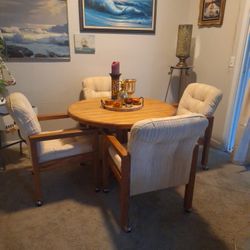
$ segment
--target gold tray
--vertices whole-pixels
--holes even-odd
[[[140,104],[136,105],[135,104],[127,105],[126,104],[121,107],[113,107],[113,105],[109,105],[105,104],[105,100],[101,100],[101,104],[102,108],[112,111],[123,112],[127,112],[139,110],[143,108],[144,104],[144,98],[142,97],[138,98],[141,100]]]

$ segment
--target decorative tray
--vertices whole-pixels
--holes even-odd
[[[105,100],[101,100],[101,106],[105,109],[113,111],[122,112],[127,112],[139,110],[143,108],[144,104],[144,98],[142,97],[138,98],[130,98],[132,99],[132,103],[129,103],[129,104],[125,102],[126,103],[122,105],[122,104],[120,100],[109,100],[111,99]]]

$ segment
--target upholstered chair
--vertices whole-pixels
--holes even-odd
[[[204,135],[199,139],[199,144],[203,145],[203,147],[201,163],[204,169],[207,169],[208,157],[210,144],[212,133],[214,119],[213,115],[216,109],[222,98],[222,93],[220,90],[213,86],[202,83],[190,83],[186,88],[180,100],[177,110],[177,115],[197,113],[201,114],[207,117],[209,124],[206,130]]]
[[[84,99],[87,99],[101,97],[111,97],[111,77],[109,76],[94,76],[96,77],[91,77],[83,79],[82,83],[83,95]]]
[[[131,135],[128,143],[127,148],[120,144],[118,140],[113,136],[109,135],[105,136],[105,149],[104,154],[103,177],[104,191],[108,191],[109,180],[108,182],[109,171],[111,170],[116,178],[120,185],[120,223],[122,228],[126,231],[130,231],[129,220],[129,197],[134,195],[186,184],[184,203],[185,210],[191,210],[194,185],[197,155],[198,151],[197,140],[204,132],[208,124],[207,120],[204,116],[192,114],[165,118],[149,119],[137,122],[131,129]]]
[[[79,129],[70,129],[51,131],[42,132],[39,121],[68,118],[68,115],[64,114],[60,114],[37,116],[27,98],[22,93],[16,92],[8,95],[7,98],[7,107],[10,114],[18,126],[28,146],[31,158],[33,179],[34,183],[34,190],[36,203],[38,206],[42,205],[43,201],[41,185],[40,173],[45,170],[51,170],[64,164],[69,161],[80,163],[83,161],[92,161],[96,175],[97,162],[96,158],[97,152],[97,133],[93,130],[84,131]]]

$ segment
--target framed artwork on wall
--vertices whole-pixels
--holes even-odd
[[[219,26],[220,26],[223,24],[223,20],[225,7],[226,0],[200,0],[200,6],[199,19],[198,23],[199,27]]]
[[[75,49],[75,53],[90,54],[95,54],[95,37],[94,35],[76,34],[74,36]]]
[[[91,0],[79,0],[80,27],[80,31],[87,32],[118,32],[153,33],[155,32],[156,12],[156,0]]]
[[[9,4],[8,1],[0,1],[0,28],[3,35],[5,47],[4,53],[8,61],[49,61],[53,60],[58,61],[64,60],[69,62],[70,58],[69,37],[68,31],[67,10],[67,0],[55,0],[51,1],[45,0],[16,0]]]

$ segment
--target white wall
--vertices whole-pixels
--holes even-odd
[[[238,56],[235,48],[237,47],[240,26],[242,21],[242,8],[243,10],[246,2],[245,0],[227,0],[225,10],[224,21],[222,27],[198,28],[197,23],[199,12],[199,6],[200,0],[191,0],[190,5],[190,14],[189,19],[194,25],[193,35],[195,38],[196,44],[195,48],[194,69],[197,75],[197,81],[207,83],[215,86],[222,90],[223,94],[223,98],[215,114],[215,122],[213,132],[213,139],[224,146],[227,140],[226,133],[228,125],[228,113],[230,113],[232,109],[231,104],[233,101],[232,94],[234,97],[236,79],[233,79],[235,69],[229,67],[230,56]]]
[[[121,64],[122,77],[127,78],[131,77],[137,79],[137,92],[140,96],[164,99],[167,83],[169,78],[168,73],[169,66],[176,62],[175,54],[177,30],[180,23],[185,23],[187,16],[187,10],[189,5],[189,1],[175,0],[158,0],[157,8],[156,35],[118,34],[101,34],[95,33],[96,41],[96,55],[78,54],[74,54],[73,34],[79,33],[79,25],[78,0],[69,0],[68,4],[69,27],[71,54],[71,62],[31,63],[7,63],[10,69],[16,77],[17,83],[16,87],[11,87],[10,91],[17,90],[23,92],[31,100],[32,104],[37,105],[40,113],[57,112],[67,111],[68,105],[78,100],[81,89],[81,78],[96,75],[107,75],[111,70],[111,64],[113,60],[119,60]]]

